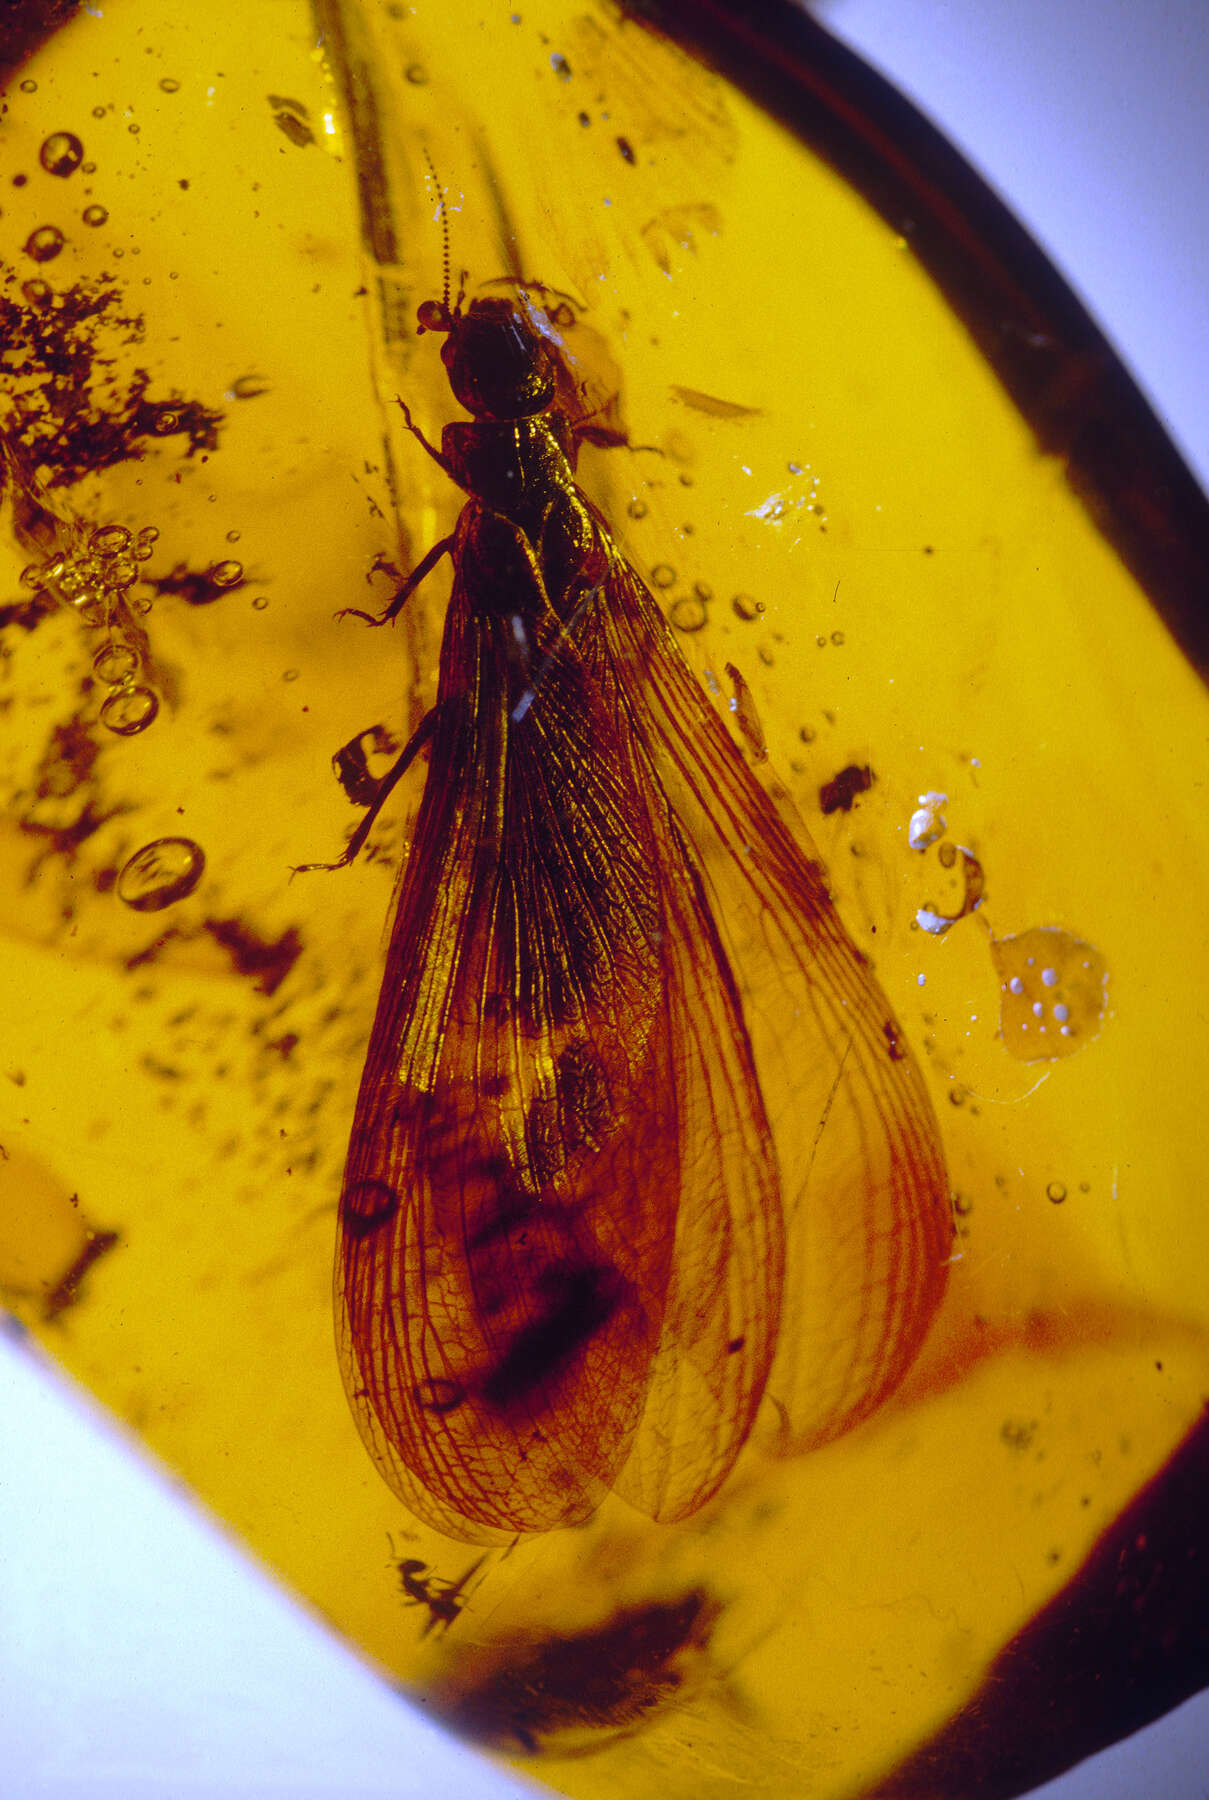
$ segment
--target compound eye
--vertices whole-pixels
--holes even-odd
[[[419,332],[431,331],[440,332],[449,332],[452,328],[452,322],[448,307],[441,301],[429,300],[422,303],[417,310],[417,324]]]

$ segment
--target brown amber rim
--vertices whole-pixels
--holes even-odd
[[[625,0],[624,10],[634,22],[654,29],[731,81],[837,171],[909,245],[964,325],[1035,435],[1040,451],[1063,458],[1071,488],[1147,594],[1185,655],[1204,679],[1209,673],[1209,501],[1118,355],[1047,255],[985,181],[913,103],[791,0]]]

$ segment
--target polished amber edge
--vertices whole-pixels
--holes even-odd
[[[1209,1418],[1195,1426],[1161,1472],[1148,1483],[1103,1535],[1076,1577],[1006,1646],[991,1666],[977,1695],[962,1713],[875,1789],[871,1800],[989,1800],[1010,1800],[1107,1746],[1143,1728],[1209,1684],[1209,1563],[1203,1554],[1205,1497],[1209,1489]]]
[[[990,186],[917,107],[792,0],[623,0],[627,19],[665,35],[694,57],[716,69],[835,169],[905,240],[965,326],[1044,451],[1064,459],[1070,485],[1101,532],[1145,591],[1192,666],[1209,679],[1209,501],[1115,350],[1050,259]]]

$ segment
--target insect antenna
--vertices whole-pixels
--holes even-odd
[[[444,319],[457,319],[462,312],[462,302],[466,297],[466,270],[462,270],[457,288],[457,300],[450,311],[450,269],[452,265],[452,249],[450,245],[450,207],[435,163],[425,146],[423,156],[428,167],[428,175],[437,195],[437,218],[441,223],[441,307]]]
[[[442,258],[443,272],[442,306],[447,315],[449,310],[451,279],[451,243],[446,194],[426,145],[422,150],[432,185],[438,200],[437,217],[441,226],[443,249]],[[459,295],[459,308],[462,299]]]

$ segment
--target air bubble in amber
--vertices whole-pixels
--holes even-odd
[[[129,858],[121,870],[117,883],[118,898],[136,912],[157,912],[185,898],[197,888],[205,867],[205,854],[196,842],[188,838],[171,836],[161,838],[144,845]]]

